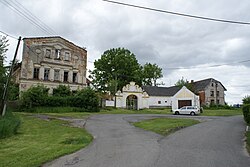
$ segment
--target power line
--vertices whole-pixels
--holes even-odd
[[[250,23],[248,22],[237,21],[231,20],[219,19],[215,18],[207,17],[200,16],[187,14],[175,12],[164,10],[153,8],[142,6],[136,5],[125,3],[119,2],[108,0],[103,0],[103,1],[116,4],[126,6],[137,8],[141,9],[148,10],[156,12],[166,13],[169,14],[176,15],[184,17],[188,17],[192,18],[205,20],[219,22],[235,24],[250,25]]]
[[[18,40],[18,38],[8,34],[9,33],[6,33],[0,30],[1,33],[7,35],[5,36],[10,37],[17,40]]]
[[[10,0],[13,2],[17,4],[17,6],[21,7],[24,12],[29,16],[33,18],[35,21],[36,19],[38,23],[48,30],[54,34],[56,34],[56,32],[50,27],[40,19],[29,11],[29,10],[22,5],[22,4],[15,0]]]
[[[227,65],[238,64],[250,62],[250,59],[247,60],[245,60],[236,62],[221,64],[219,64],[207,66],[198,66],[184,67],[166,67],[163,69],[192,69],[196,68],[194,69],[201,68],[214,68],[223,66]]]
[[[8,7],[18,14],[18,15],[22,17],[38,28],[42,31],[46,33],[47,34],[51,34],[49,35],[54,34],[50,32],[45,28],[43,28],[45,27],[40,25],[36,22],[38,21],[31,18],[30,17],[30,16],[24,13],[19,9],[18,9],[19,7],[14,5],[9,2],[5,0],[1,1],[0,2],[1,2]]]

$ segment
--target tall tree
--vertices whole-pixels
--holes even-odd
[[[186,87],[193,92],[194,92],[193,85],[186,80],[182,77],[182,78],[177,81],[175,85],[176,86],[182,87],[185,86]]]
[[[162,68],[161,68],[157,65],[156,64],[146,63],[143,67],[142,74],[143,72],[143,84],[146,85],[157,86],[157,79],[161,78],[162,76],[163,78],[162,72]]]
[[[90,71],[90,77],[95,88],[100,91],[103,92],[109,91],[114,95],[117,90],[121,90],[123,86],[127,85],[130,81],[134,81],[138,84],[141,85],[142,80],[141,75],[141,67],[136,58],[134,54],[129,51],[128,49],[120,48],[114,48],[104,52],[101,57],[101,58],[95,61],[94,64],[95,69],[92,71]]]
[[[8,49],[7,48],[9,44],[8,45],[8,41],[6,37],[4,36],[0,36],[0,94],[2,98],[3,88],[4,90],[4,85],[6,81],[6,70],[4,66],[4,62],[6,57],[6,53]]]

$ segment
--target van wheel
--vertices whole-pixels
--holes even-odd
[[[179,115],[179,112],[177,111],[176,110],[175,115]]]
[[[190,115],[193,116],[195,115],[195,112],[191,112]]]

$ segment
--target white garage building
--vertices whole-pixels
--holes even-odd
[[[136,110],[148,108],[164,108],[171,107],[173,111],[175,109],[180,108],[183,106],[198,106],[199,108],[199,96],[196,95],[184,86],[181,88],[177,86],[169,87],[167,87],[145,86],[141,87],[135,84],[135,82],[129,82],[131,83],[123,87],[122,91],[118,91],[116,94],[116,107],[119,108],[135,109]]]

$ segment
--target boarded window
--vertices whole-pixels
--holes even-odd
[[[54,79],[55,81],[59,81],[60,80],[60,76],[59,73],[60,75],[60,70],[54,70]]]
[[[34,68],[33,75],[34,80],[35,79],[39,79],[39,68]]]
[[[45,57],[47,58],[51,58],[51,49],[46,49]]]
[[[70,53],[69,52],[65,52],[65,55],[64,60],[69,61],[70,59]]]

